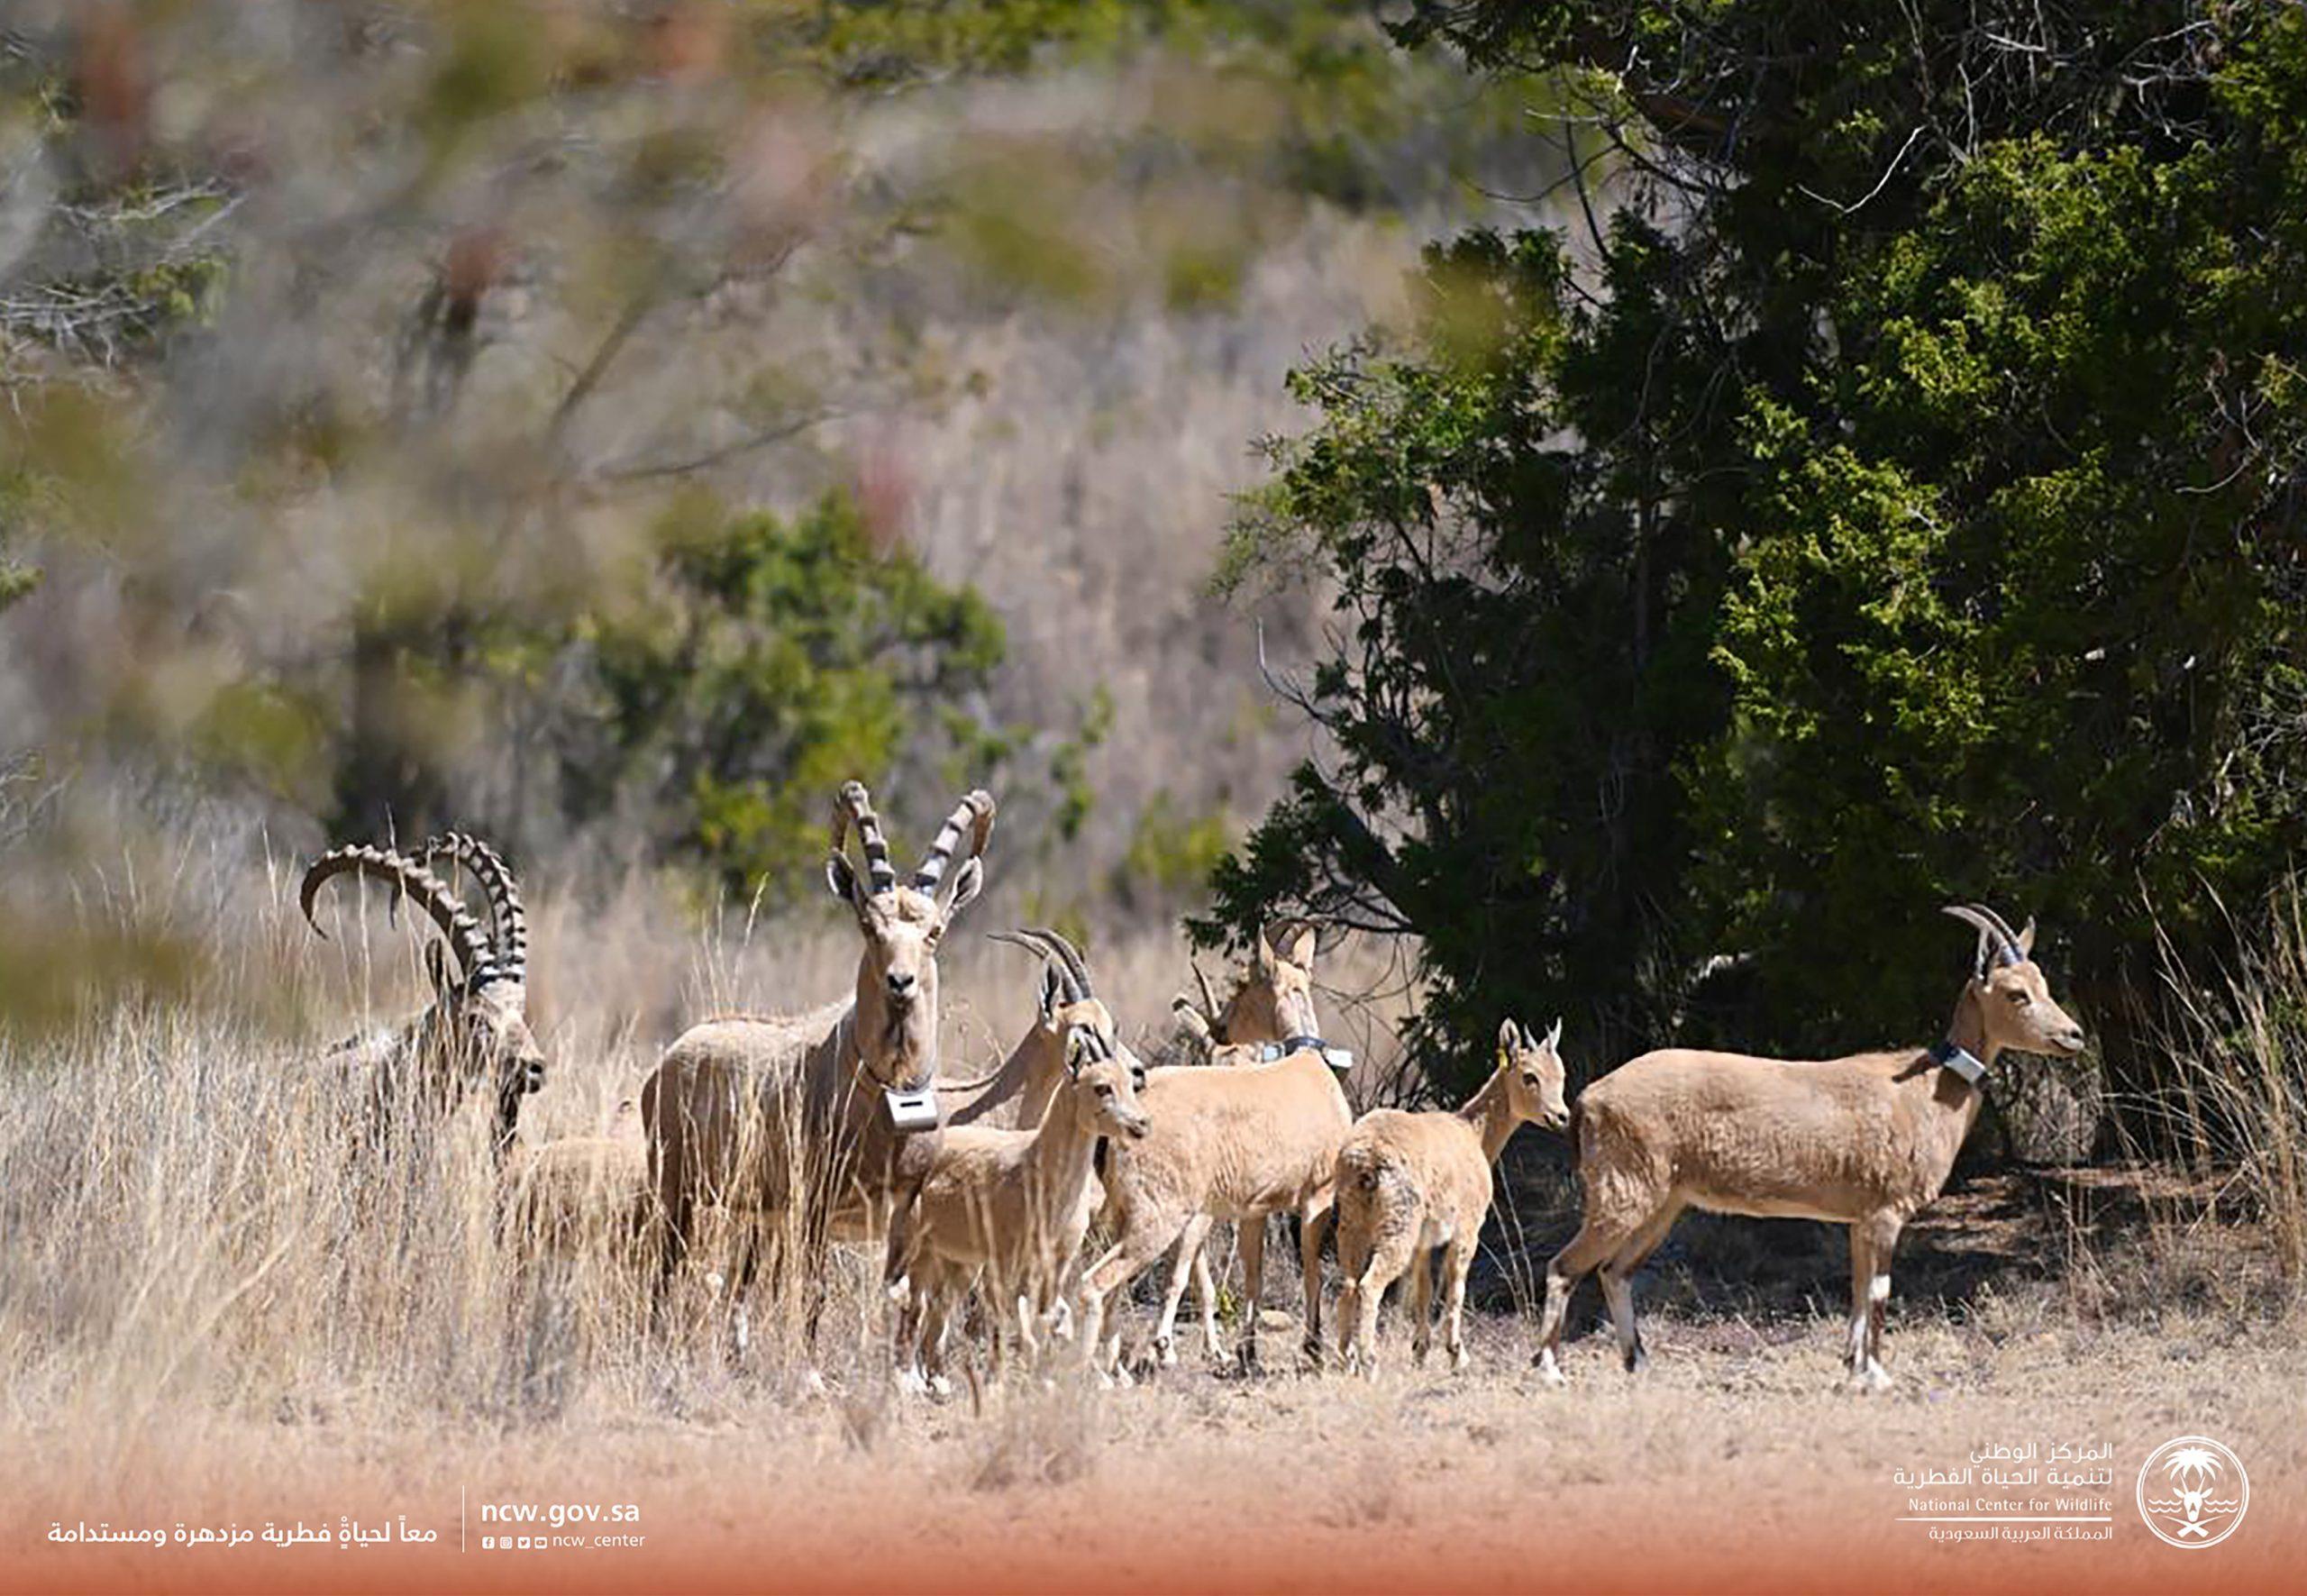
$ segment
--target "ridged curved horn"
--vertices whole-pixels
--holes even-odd
[[[489,928],[492,945],[491,962],[505,980],[525,983],[527,934],[525,908],[515,877],[501,855],[489,844],[470,834],[450,832],[429,841],[411,857],[427,865],[436,859],[448,858],[472,874],[480,884],[489,904]]]
[[[919,891],[934,894],[965,834],[969,839],[969,850],[964,858],[980,854],[989,838],[996,808],[993,798],[981,789],[967,794],[944,823],[915,873],[913,884]]]
[[[1059,958],[1078,988],[1080,999],[1085,999],[1094,996],[1094,985],[1085,959],[1070,941],[1053,930],[1044,928],[1030,928],[1028,934],[1039,938]]]
[[[1977,962],[1982,971],[1985,966],[1985,956],[1990,944],[1994,944],[2003,963],[2025,962],[2025,955],[2018,947],[2016,938],[1992,911],[1976,904],[1944,906],[1943,912],[1972,926],[1979,931],[1982,939]]]
[[[862,782],[853,780],[843,784],[837,794],[831,831],[831,851],[836,855],[843,853],[849,826],[854,825],[865,854],[870,894],[877,895],[895,890],[896,875],[878,819],[871,807],[869,792]]]
[[[1065,1003],[1080,1002],[1090,994],[1078,986],[1069,965],[1058,952],[1041,940],[1040,935],[1026,929],[1011,931],[995,931],[988,934],[989,939],[1017,946],[1038,956],[1057,971]]]
[[[478,920],[439,878],[416,861],[400,853],[363,844],[335,848],[323,854],[306,871],[300,885],[299,907],[314,931],[326,938],[313,912],[319,888],[336,877],[349,872],[375,880],[392,889],[395,899],[411,898],[433,920],[460,962],[459,980],[470,983],[494,973],[488,940]]]

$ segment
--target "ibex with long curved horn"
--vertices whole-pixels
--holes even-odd
[[[866,788],[851,780],[836,797],[825,878],[829,889],[853,910],[863,942],[853,997],[801,1017],[712,1018],[675,1040],[642,1090],[642,1108],[665,1236],[663,1268],[668,1276],[688,1247],[698,1205],[723,1202],[743,1225],[737,1269],[739,1343],[744,1339],[743,1297],[758,1265],[763,1220],[774,1215],[794,1218],[810,1279],[827,1240],[868,1240],[903,1222],[935,1150],[941,1117],[921,1100],[936,1074],[939,1000],[936,949],[953,919],[978,894],[996,806],[989,794],[974,790],[953,810],[908,883],[900,884]],[[865,857],[862,878],[845,851],[853,828]],[[967,857],[947,874],[964,843]],[[903,1236],[889,1235],[893,1254]]]
[[[1556,1355],[1572,1288],[1598,1266],[1627,1368],[1645,1363],[1629,1278],[1686,1207],[1746,1216],[1809,1218],[1849,1226],[1853,1277],[1847,1363],[1853,1382],[1872,1390],[1889,1383],[1880,1358],[1891,1258],[1903,1225],[1939,1194],[1980,1108],[1983,1086],[2003,1051],[2072,1056],[2084,1046],[2084,1032],[2050,996],[2043,972],[2031,960],[2035,923],[2017,933],[1983,905],[1956,905],[1946,910],[1978,931],[1977,955],[1940,1044],[1805,1062],[1672,1048],[1639,1056],[1585,1089],[1573,1111],[1584,1222],[1550,1264],[1537,1367],[1551,1382],[1563,1380]]]
[[[413,1084],[419,1099],[447,1112],[483,1084],[495,1088],[496,1104],[492,1146],[500,1159],[514,1142],[522,1099],[543,1087],[547,1061],[525,1017],[525,921],[516,884],[500,857],[485,844],[452,833],[424,852],[458,859],[473,871],[490,897],[496,937],[484,929],[450,888],[415,856],[364,844],[343,846],[323,854],[306,871],[300,885],[299,907],[315,933],[326,937],[314,914],[317,894],[326,882],[347,873],[378,881],[391,889],[394,901],[411,900],[434,923],[442,936],[427,952],[435,999],[424,1011],[393,1030],[339,1045],[336,1055],[370,1067],[376,1122],[404,1089]]]

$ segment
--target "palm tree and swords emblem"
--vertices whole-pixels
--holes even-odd
[[[2227,1448],[2199,1437],[2184,1437],[2157,1449],[2141,1473],[2139,1500],[2157,1534],[2178,1546],[2206,1546],[2224,1537],[2235,1526],[2248,1500],[2248,1483],[2239,1461]],[[2161,1489],[2150,1491],[2149,1475],[2153,1476]]]

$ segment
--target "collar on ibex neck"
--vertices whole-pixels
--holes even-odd
[[[1274,1062],[1302,1051],[1314,1052],[1333,1070],[1342,1074],[1350,1069],[1354,1058],[1349,1050],[1335,1047],[1316,1035],[1294,1035],[1277,1041],[1254,1044],[1254,1060],[1261,1063]]]
[[[1985,1063],[1949,1037],[1929,1049],[1932,1061],[1949,1070],[1973,1088],[1982,1088],[1988,1072]]]

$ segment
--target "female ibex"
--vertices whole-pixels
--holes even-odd
[[[1250,962],[1221,1005],[1198,961],[1190,962],[1200,999],[1180,993],[1172,1000],[1172,1011],[1190,1048],[1205,1062],[1222,1066],[1275,1062],[1303,1046],[1335,1056],[1320,1037],[1312,999],[1312,971],[1318,940],[1318,927],[1303,919],[1286,917],[1260,928]],[[1154,1343],[1157,1359],[1165,1365],[1175,1363],[1175,1324],[1190,1277],[1199,1306],[1205,1354],[1214,1360],[1223,1355],[1217,1321],[1217,1290],[1208,1255],[1216,1216],[1199,1213],[1190,1219],[1175,1245]],[[1256,1249],[1262,1263],[1263,1235],[1245,1247]]]
[[[2031,959],[2035,924],[2017,933],[1983,905],[1947,907],[1979,933],[1973,974],[1958,998],[1945,1041],[1936,1046],[1802,1062],[1673,1048],[1638,1056],[1585,1089],[1573,1112],[1584,1223],[1550,1264],[1537,1365],[1550,1383],[1563,1382],[1556,1354],[1572,1287],[1597,1266],[1628,1370],[1645,1363],[1629,1279],[1685,1207],[1746,1216],[1809,1218],[1850,1226],[1852,1290],[1847,1360],[1852,1381],[1869,1390],[1889,1383],[1880,1358],[1891,1258],[1903,1225],[1938,1195],[1981,1106],[1983,1083],[2004,1050],[2070,1056],[2084,1047],[2083,1030],[2050,997],[2043,973]]]
[[[1384,1290],[1409,1268],[1414,1359],[1422,1363],[1430,1344],[1431,1261],[1435,1248],[1444,1249],[1445,1345],[1454,1373],[1464,1369],[1463,1314],[1468,1275],[1492,1195],[1492,1167],[1518,1126],[1536,1122],[1558,1130],[1568,1123],[1564,1069],[1558,1051],[1561,1024],[1538,1042],[1509,1017],[1499,1033],[1496,1066],[1490,1079],[1459,1112],[1376,1109],[1356,1121],[1336,1160],[1337,1244],[1343,1284],[1338,1308],[1341,1353],[1348,1365],[1374,1373],[1377,1317]]]
[[[1068,1038],[1076,1029],[1092,1032],[1111,1052],[1119,1047],[1112,1014],[1094,994],[1088,965],[1073,944],[1052,929],[1028,928],[1014,932],[994,932],[991,937],[1040,955],[1044,961],[1036,1017],[1002,1064],[992,1073],[968,1082],[938,1082],[939,1106],[949,1128],[979,1125],[1028,1128],[1038,1125],[1049,1103],[1069,1077]]]
[[[436,999],[424,1011],[396,1028],[340,1044],[333,1055],[369,1068],[371,1074],[372,1134],[381,1128],[387,1109],[406,1090],[445,1114],[484,1082],[495,1088],[496,1106],[492,1146],[500,1160],[515,1141],[522,1099],[543,1087],[546,1060],[526,1020],[525,919],[515,879],[494,851],[470,838],[453,834],[428,846],[424,853],[455,858],[471,869],[488,894],[497,934],[493,940],[451,890],[416,857],[368,845],[342,846],[323,854],[306,871],[300,886],[299,906],[315,932],[326,937],[314,915],[316,895],[326,882],[346,873],[375,880],[391,889],[393,901],[412,900],[438,927],[443,939],[428,946],[428,964]]]
[[[853,780],[841,789],[834,808],[825,879],[830,891],[853,909],[863,943],[852,999],[790,1018],[720,1017],[696,1026],[674,1042],[642,1090],[642,1108],[663,1227],[662,1274],[668,1278],[685,1254],[699,1204],[723,1202],[742,1225],[737,1268],[737,1341],[744,1342],[743,1297],[758,1268],[763,1220],[782,1214],[796,1220],[805,1280],[816,1281],[825,1244],[888,1235],[893,1255],[903,1248],[901,1227],[936,1145],[938,1119],[929,1090],[937,1067],[938,944],[955,917],[978,895],[996,804],[988,793],[974,790],[954,809],[907,884],[900,886],[866,788]],[[862,880],[844,848],[853,825],[865,853]],[[967,856],[948,879],[956,848],[966,842]]]
[[[1246,1367],[1257,1363],[1256,1305],[1262,1289],[1265,1219],[1278,1213],[1299,1216],[1308,1350],[1319,1356],[1319,1249],[1327,1231],[1336,1152],[1353,1116],[1334,1072],[1318,1049],[1302,1047],[1276,1061],[1227,1068],[1175,1067],[1153,1070],[1139,1097],[1152,1129],[1144,1139],[1111,1144],[1104,1173],[1117,1241],[1085,1273],[1082,1287],[1081,1335],[1100,1373],[1111,1373],[1118,1355],[1118,1332],[1104,1343],[1109,1305],[1149,1263],[1210,1218],[1237,1220],[1250,1309],[1245,1320],[1242,1360]],[[1160,1362],[1172,1362],[1167,1314],[1154,1350]]]
[[[945,1320],[953,1302],[975,1283],[984,1286],[997,1363],[1012,1325],[1028,1366],[1039,1356],[1043,1328],[1053,1321],[1071,1278],[1088,1219],[1094,1151],[1101,1138],[1142,1139],[1149,1126],[1135,1090],[1143,1072],[1131,1056],[1093,1028],[1068,1030],[1063,1042],[1059,1087],[1035,1126],[1017,1130],[971,1125],[949,1128],[925,1179],[903,1264],[912,1293],[900,1336],[901,1355],[919,1371],[912,1384],[938,1379]]]

